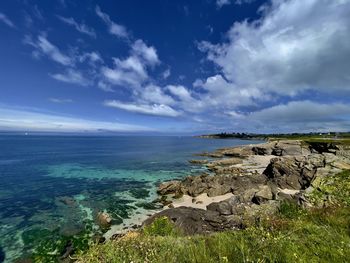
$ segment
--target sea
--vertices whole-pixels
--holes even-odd
[[[113,218],[113,224],[123,226],[127,220],[157,208],[152,201],[157,198],[156,187],[161,182],[173,179],[180,179],[188,175],[203,172],[205,167],[191,165],[188,160],[200,158],[196,154],[221,148],[247,144],[253,144],[259,142],[234,139],[206,139],[182,136],[78,136],[0,135],[0,262],[12,262],[16,259],[37,256],[39,259],[41,254],[59,255],[64,250],[65,242],[72,239],[78,246],[85,247],[97,234],[106,232],[96,223],[96,217],[100,211],[108,212]]]

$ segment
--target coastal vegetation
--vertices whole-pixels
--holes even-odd
[[[241,230],[223,232],[206,235],[185,236],[173,230],[174,226],[165,218],[159,218],[142,231],[127,235],[120,239],[93,246],[77,258],[79,262],[225,262],[346,262],[350,257],[350,171],[348,170],[329,178],[323,180],[318,192],[312,195],[313,202],[317,203],[321,200],[329,200],[324,207],[305,209],[292,203],[286,202],[282,203],[276,215],[261,218],[257,221]]]

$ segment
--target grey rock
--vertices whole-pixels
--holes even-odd
[[[267,176],[268,180],[275,184],[279,187],[283,189],[294,189],[296,190],[305,189],[310,186],[311,183],[315,176],[318,167],[311,166],[308,167],[304,161],[299,161],[295,158],[291,157],[283,157],[281,158],[275,158],[271,159],[270,163],[267,167],[263,173]]]
[[[158,193],[158,194],[162,195],[173,194],[180,190],[180,181],[172,180],[174,181],[165,182],[160,184],[157,191]]]
[[[168,209],[160,212],[152,216],[143,222],[143,226],[149,225],[157,218],[165,216],[169,218],[174,224],[182,233],[187,235],[202,234],[232,229],[235,226],[223,216],[221,216],[218,212],[200,209],[185,207],[177,207],[179,208]]]
[[[207,206],[207,210],[214,211],[218,212],[220,215],[229,215],[233,214],[234,210],[234,207],[241,203],[241,200],[239,196],[234,196],[230,198],[223,201],[219,202],[212,203]]]
[[[271,189],[268,185],[264,185],[259,187],[259,191],[255,193],[254,197],[252,198],[252,202],[256,204],[261,204],[269,200],[271,200],[273,199],[273,195]]]

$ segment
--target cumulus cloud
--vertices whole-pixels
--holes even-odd
[[[56,79],[56,80],[68,83],[81,85],[82,86],[87,86],[91,84],[90,80],[89,80],[83,76],[83,75],[80,71],[72,69],[68,69],[63,73],[49,74],[52,78]]]
[[[96,38],[96,34],[93,28],[88,27],[86,24],[82,23],[79,24],[79,23],[74,20],[74,19],[70,17],[70,18],[63,17],[61,16],[57,16],[60,20],[68,25],[69,25],[73,27],[78,31],[81,33],[85,34],[91,37]]]
[[[278,105],[255,112],[251,116],[252,119],[262,121],[260,122],[270,121],[274,121],[286,123],[306,123],[315,122],[315,123],[324,121],[328,122],[335,121],[346,120],[350,123],[350,105],[341,103],[334,103],[328,104],[309,101],[293,101],[286,104],[282,104]]]
[[[143,100],[152,103],[156,103],[160,104],[171,105],[175,103],[174,99],[170,96],[164,93],[163,89],[161,87],[151,84],[143,88],[140,92],[140,96],[142,99]]]
[[[232,121],[236,122],[237,127],[242,127],[259,132],[309,132],[322,131],[326,132],[331,131],[349,131],[350,127],[350,105],[342,103],[322,103],[305,100],[303,101],[294,101],[284,104],[280,104],[254,112],[243,114],[235,111],[226,113],[231,116]]]
[[[258,89],[253,87],[251,88],[244,88],[240,87],[233,83],[228,81],[221,75],[217,73],[217,75],[212,76],[203,81],[199,79],[195,81],[193,85],[198,88],[200,88],[205,92],[200,94],[201,100],[209,107],[216,107],[217,110],[230,108],[234,108],[240,106],[244,106],[255,105],[257,99],[261,100],[264,98],[265,100],[269,98],[265,95]]]
[[[103,131],[118,132],[130,132],[151,131],[154,129],[139,125],[134,125],[117,122],[108,122],[89,120],[84,119],[44,113],[31,110],[31,111],[20,109],[11,109],[3,107],[0,107],[0,130],[5,131],[21,131],[60,132],[99,132]]]
[[[115,85],[124,86],[134,88],[138,88],[142,86],[149,78],[147,67],[152,67],[160,63],[157,53],[156,49],[152,46],[148,46],[141,40],[137,40],[131,45],[130,56],[125,59],[113,58],[114,64],[114,68],[106,67],[106,66],[101,69],[102,74],[108,82]]]
[[[119,101],[113,100],[109,100],[104,102],[104,105],[110,107],[116,108],[127,111],[132,112],[149,115],[161,116],[172,117],[176,117],[182,114],[181,113],[181,112],[175,110],[169,106],[162,104],[144,104],[130,103],[126,103]]]
[[[258,89],[264,93],[275,93],[282,96],[293,96],[308,90],[312,90],[325,93],[350,91],[349,81],[350,55],[350,16],[350,0],[324,0],[320,1],[312,0],[308,1],[300,0],[285,1],[279,0],[273,0],[270,5],[266,5],[261,8],[263,16],[259,21],[235,23],[227,35],[228,39],[226,43],[216,45],[206,42],[202,42],[199,48],[208,53],[208,59],[214,62],[221,70],[225,78],[236,86],[247,90]]]
[[[95,11],[98,17],[100,17],[105,23],[108,27],[109,33],[116,36],[120,38],[128,38],[128,34],[127,29],[123,26],[114,22],[110,19],[109,15],[103,12],[102,11],[99,6],[96,6]]]
[[[12,28],[15,28],[15,26],[13,22],[3,13],[0,12],[0,21],[1,21],[8,26]]]

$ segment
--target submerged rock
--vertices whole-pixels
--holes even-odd
[[[62,203],[68,206],[74,206],[76,204],[76,200],[74,198],[67,196],[63,196],[58,199],[61,203]]]
[[[190,164],[201,165],[206,164],[210,161],[206,160],[202,160],[196,159],[194,160],[190,160],[189,162]]]
[[[142,188],[137,188],[129,190],[130,194],[134,197],[138,199],[143,199],[149,197],[150,193],[150,191],[146,189]]]
[[[4,262],[5,260],[5,253],[2,248],[1,246],[0,249],[0,263]]]
[[[152,202],[141,202],[134,204],[138,207],[141,207],[147,210],[151,210],[160,209],[162,206],[160,204]]]

